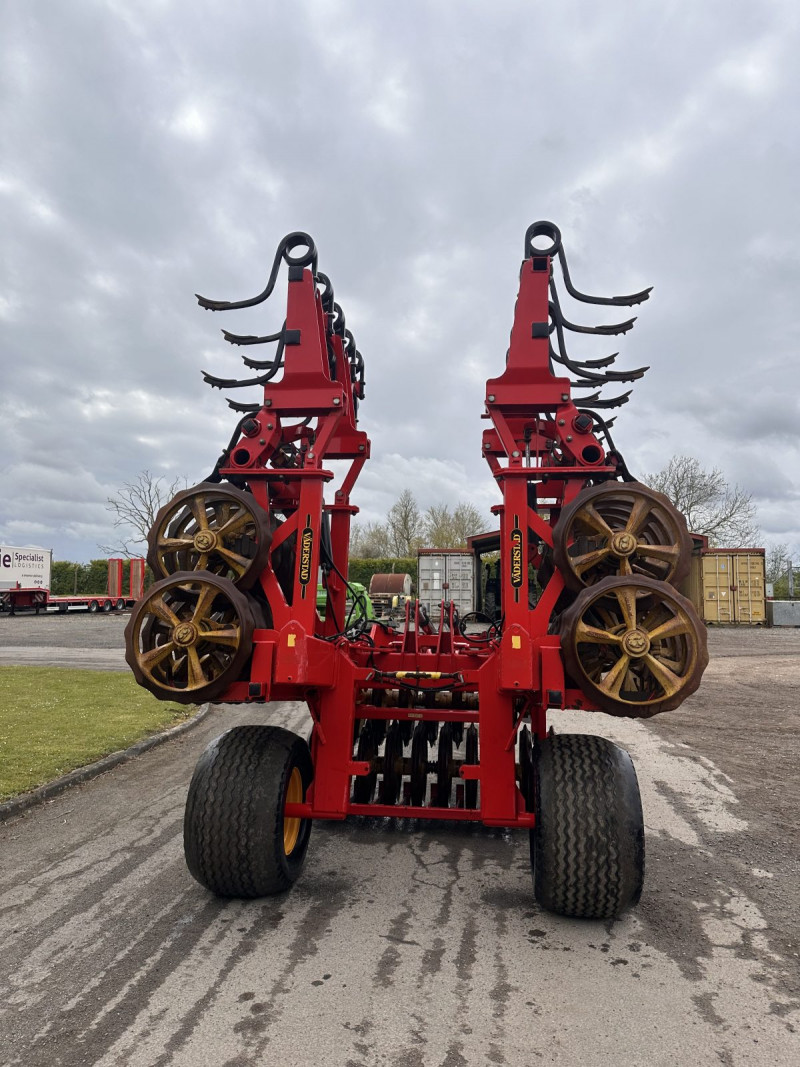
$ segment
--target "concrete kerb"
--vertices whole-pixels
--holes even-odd
[[[201,722],[211,710],[211,705],[207,703],[202,705],[195,716],[184,722],[136,742],[127,749],[115,752],[89,765],[74,770],[34,790],[0,804],[0,823],[5,821],[36,805],[46,802],[71,787],[88,781],[131,759],[139,756],[155,746],[172,739],[186,732]]]

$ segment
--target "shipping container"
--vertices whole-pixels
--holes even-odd
[[[452,601],[456,606],[459,613],[463,616],[474,610],[474,555],[469,549],[457,550],[445,550],[423,549],[418,552],[418,598],[434,621],[438,620],[441,601]]]
[[[763,625],[766,620],[765,581],[765,549],[703,549],[700,558],[700,584],[702,592],[702,618],[709,623],[755,625]]]

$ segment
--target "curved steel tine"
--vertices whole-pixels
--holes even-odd
[[[283,328],[275,334],[261,336],[253,335],[240,335],[231,333],[225,330],[222,330],[223,337],[228,343],[236,345],[251,345],[274,342],[280,339],[283,334]]]
[[[242,361],[249,369],[266,370],[270,373],[264,379],[265,381],[272,377],[282,365],[282,361],[285,349],[285,344],[283,332],[280,333],[278,343],[273,359],[260,361],[242,355]]]
[[[600,399],[600,392],[597,392],[591,395],[579,398],[581,405],[591,404]],[[581,386],[581,384],[573,382],[571,385],[576,388],[584,388],[587,386]]]
[[[615,361],[619,354],[619,352],[617,351],[608,356],[599,359],[581,360],[580,362],[582,366],[591,367],[593,368],[610,366]]]
[[[264,370],[273,367],[279,359],[278,355],[272,360],[259,361],[243,356],[242,358],[243,362],[248,368],[256,370]]]
[[[550,354],[552,359],[566,367],[577,376],[596,383],[604,384],[607,380],[606,375],[592,372],[586,369],[583,365],[572,360],[565,354],[566,348],[562,328],[556,319],[556,329],[560,350],[556,350],[551,341]]]
[[[624,333],[631,329],[636,320],[634,317],[621,323],[601,325],[594,327],[579,326],[566,319],[561,308],[558,292],[553,278],[551,277],[549,285],[551,296],[551,315],[553,307],[556,313],[554,317],[554,321],[560,321],[561,325],[574,332],[590,334],[613,335]]]
[[[226,398],[226,402],[231,409],[237,412],[244,413],[254,413],[259,411],[263,405],[256,403],[248,403],[238,402],[230,398]]]
[[[255,306],[268,298],[273,291],[281,261],[285,260],[290,266],[311,266],[312,273],[316,273],[317,254],[313,239],[306,233],[297,231],[287,235],[279,242],[267,283],[263,291],[255,297],[238,301],[217,301],[195,294],[201,307],[214,311],[240,309]],[[304,245],[308,250],[304,255],[295,258],[288,253],[298,245]]]
[[[217,377],[202,370],[203,380],[214,388],[240,388],[257,385],[264,385],[273,375],[263,375],[255,378],[244,380],[228,379]]]
[[[612,324],[606,324],[595,326],[583,326],[573,323],[562,315],[561,318],[563,326],[573,332],[585,334],[595,334],[608,336],[624,334],[632,328],[636,320],[636,316],[630,319],[620,323]]]
[[[200,306],[208,310],[217,311],[247,308],[263,302],[270,296],[274,288],[283,255],[285,238],[279,244],[274,257],[272,266],[266,286],[258,296],[246,300],[236,301],[218,301],[203,297],[199,294],[195,294]]]
[[[628,402],[632,390],[630,390],[625,393],[617,397],[592,401],[594,407],[607,409],[621,406]]]
[[[563,247],[559,247],[557,255],[559,260],[566,289],[573,298],[579,301],[598,305],[631,306],[641,303],[648,299],[653,287],[651,286],[639,293],[622,296],[616,296],[608,298],[594,296],[583,293],[576,288],[572,282],[568,267],[565,253]]]
[[[334,290],[331,282],[328,276],[321,272],[316,272],[316,280],[318,284],[322,284],[324,288],[320,295],[321,302],[323,310],[326,314],[333,312],[334,298]]]

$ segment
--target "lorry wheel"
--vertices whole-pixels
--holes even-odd
[[[110,600],[103,601],[103,606],[102,608],[103,612],[108,613],[112,611],[113,605]]]
[[[91,613],[97,613],[99,609],[99,603],[95,600],[91,600],[88,605],[88,611]]]
[[[535,898],[543,908],[565,916],[595,919],[612,919],[640,899],[644,874],[644,824],[638,783],[630,754],[604,738],[591,735],[565,734],[538,740],[534,752],[534,784],[536,827],[529,834]]]
[[[116,611],[120,611],[124,610],[125,606],[125,600],[122,598],[118,598],[116,601],[114,606]]]
[[[285,802],[303,802],[314,773],[308,746],[301,737],[277,726],[245,725],[228,730],[209,745],[197,763],[189,789],[184,818],[184,852],[189,871],[198,882],[219,897],[255,898],[285,891],[297,880],[304,862],[311,830],[311,820],[284,816]]]

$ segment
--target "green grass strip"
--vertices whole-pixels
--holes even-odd
[[[124,673],[42,667],[0,666],[0,801],[32,789],[167,727],[180,723],[195,714],[195,707],[159,701]]]

